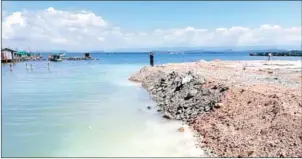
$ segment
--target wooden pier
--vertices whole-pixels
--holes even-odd
[[[29,58],[25,59],[26,58],[18,58],[14,59],[6,60],[1,60],[1,63],[12,63],[21,62],[36,61],[46,61],[46,59],[44,58],[33,59]]]
[[[76,61],[81,60],[97,60],[99,59],[95,59],[91,57],[89,53],[84,53],[84,57],[65,57],[62,59],[67,60],[72,60]]]
[[[97,59],[92,58],[80,57],[66,57],[62,59],[67,60],[72,60],[76,61],[81,60],[99,60]]]

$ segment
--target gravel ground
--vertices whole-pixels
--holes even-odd
[[[153,67],[145,67],[131,77],[130,80],[137,82],[143,82],[151,78],[161,71],[168,73],[172,71],[181,72],[191,71],[206,80],[209,86],[213,86],[222,84],[230,88],[222,99],[223,106],[218,109],[199,116],[189,125],[200,134],[202,138],[202,145],[208,149],[213,150],[216,155],[222,157],[302,157],[302,103],[301,99],[302,87],[301,61],[222,61],[218,60],[207,62],[202,60],[195,63],[189,63],[169,64]]]

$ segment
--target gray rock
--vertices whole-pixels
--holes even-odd
[[[172,119],[174,117],[172,115],[166,112],[165,113],[163,116],[163,118],[168,119]]]
[[[159,72],[155,75],[146,78],[143,82],[143,87],[148,90],[151,95],[152,99],[156,102],[159,109],[165,113],[163,117],[167,119],[174,119],[186,121],[190,121],[195,118],[199,115],[205,112],[212,110],[215,105],[215,103],[219,103],[221,95],[229,88],[219,85],[212,88],[206,88],[202,85],[206,83],[205,79],[194,74],[194,72],[178,73],[173,71],[172,73]]]

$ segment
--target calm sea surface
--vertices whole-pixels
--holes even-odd
[[[118,157],[154,156],[163,157],[167,156],[182,157],[188,156],[197,157],[204,154],[201,150],[197,148],[192,132],[188,131],[184,133],[177,132],[177,128],[181,126],[180,122],[163,120],[154,107],[150,110],[145,109],[148,105],[155,106],[144,89],[139,86],[128,81],[127,78],[144,66],[148,64],[148,54],[91,54],[100,60],[88,61],[65,61],[58,63],[50,62],[50,69],[46,68],[48,61],[38,62],[27,62],[28,71],[25,67],[25,63],[15,63],[13,73],[9,69],[9,65],[2,63],[2,157],[9,157]],[[219,53],[215,54],[179,54],[175,55],[163,54],[155,54],[155,64],[175,62],[197,61],[201,59],[210,60],[216,59],[229,60],[259,60],[266,59],[266,57],[251,57],[244,53]],[[301,60],[301,57],[274,57],[274,59]],[[67,54],[67,56],[83,56],[83,54]],[[33,70],[29,69],[32,64]]]

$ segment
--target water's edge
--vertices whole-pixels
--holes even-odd
[[[199,156],[193,156],[196,157],[216,157],[217,155],[211,150],[203,146],[202,142],[203,138],[201,134],[196,131],[196,130],[191,127],[186,123],[184,121],[172,119],[169,119],[170,120],[168,121],[173,121],[181,123],[181,126],[178,128],[184,128],[184,132],[189,131],[191,133],[191,137],[193,138],[196,143],[195,146],[201,151],[201,155]],[[150,97],[151,97],[150,92],[148,92],[148,90],[142,86],[142,83],[135,81],[133,81],[129,79],[129,83],[130,82],[134,84],[138,87],[140,87],[147,91]],[[165,119],[161,116],[163,116],[164,112],[158,112],[161,118],[165,120],[168,120],[168,119]],[[155,104],[156,106],[156,108],[158,108],[157,104]],[[180,131],[177,129],[175,129],[175,131]],[[152,100],[152,101],[156,103],[156,101]]]

